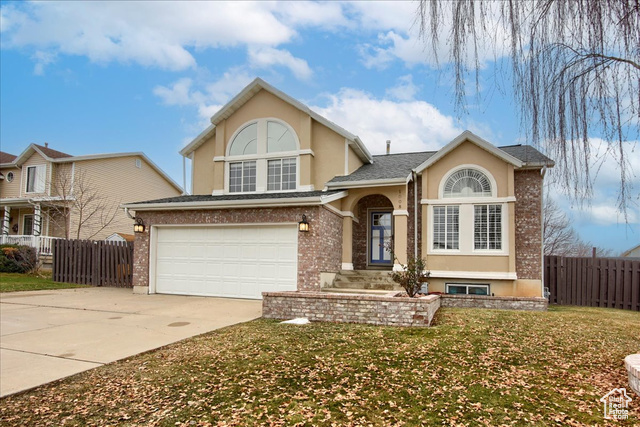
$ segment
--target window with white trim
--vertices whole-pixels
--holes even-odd
[[[481,284],[472,284],[446,283],[446,293],[451,294],[456,294],[479,295],[489,295],[489,285]]]
[[[45,190],[45,185],[46,165],[39,165],[35,166],[27,166],[26,171],[26,186],[25,191],[28,193],[43,193]]]
[[[502,205],[474,205],[474,250],[502,250]]]
[[[287,125],[274,119],[261,119],[245,124],[233,137],[228,149],[227,163],[228,173],[228,189],[230,193],[240,192],[285,191],[296,190],[298,185],[298,167],[299,145],[295,132]]]
[[[457,171],[450,175],[444,185],[443,197],[447,198],[468,197],[491,197],[492,193],[491,184],[487,176],[483,173],[476,169],[466,168]]]
[[[459,206],[433,206],[433,249],[440,250],[459,250]]]
[[[238,162],[230,163],[229,168],[229,192],[251,192],[256,190],[256,161],[247,161],[245,162]]]

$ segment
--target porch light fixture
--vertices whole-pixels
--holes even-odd
[[[145,226],[142,219],[140,218],[135,218],[136,223],[134,225],[134,233],[144,233],[145,229]]]
[[[306,216],[304,213],[302,216],[302,221],[299,222],[299,231],[302,232],[308,232],[309,230],[309,224],[306,218]]]

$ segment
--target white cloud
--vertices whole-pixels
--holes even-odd
[[[386,99],[377,99],[370,94],[354,89],[344,88],[334,95],[328,95],[329,103],[327,107],[312,107],[315,111],[360,137],[372,153],[383,154],[386,149],[386,140],[390,139],[392,143],[392,152],[405,152],[435,150],[440,148],[462,132],[455,124],[454,119],[439,112],[437,108],[424,101],[394,101]]]
[[[398,100],[403,101],[409,101],[413,100],[420,89],[420,87],[414,84],[412,76],[411,74],[399,77],[397,85],[393,87],[386,90],[386,95]]]
[[[269,68],[275,65],[282,66],[289,68],[294,75],[301,80],[308,80],[312,75],[312,71],[306,61],[295,57],[289,52],[285,50],[276,49],[271,47],[250,47],[248,51],[249,61],[252,67],[259,68]]]
[[[191,105],[196,105],[202,103],[204,100],[204,96],[200,91],[191,91],[192,83],[192,79],[188,78],[182,78],[175,82],[169,87],[161,86],[157,86],[153,89],[153,93],[157,96],[160,97],[165,105],[176,105],[180,106]]]

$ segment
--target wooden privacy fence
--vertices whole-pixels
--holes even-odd
[[[640,311],[640,260],[635,259],[583,257],[579,258],[555,256],[544,256],[544,282],[550,293],[549,302],[557,304],[615,308],[636,311]]]
[[[61,282],[99,286],[132,287],[133,260],[133,242],[116,242],[81,240],[69,240],[61,239],[55,241],[53,247],[53,281]]]

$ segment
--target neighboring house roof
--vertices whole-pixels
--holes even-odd
[[[621,254],[621,257],[640,257],[640,244],[626,251]]]
[[[209,208],[218,206],[227,208],[233,206],[241,206],[246,205],[255,206],[259,205],[268,206],[324,204],[342,198],[346,196],[346,192],[340,191],[304,191],[300,192],[264,193],[255,193],[247,194],[241,193],[222,195],[189,195],[123,204],[122,207],[141,211],[147,209],[154,209],[160,207],[169,207],[177,209],[192,208]]]
[[[11,164],[13,163],[17,156],[4,152],[0,151],[0,165]]]
[[[134,242],[135,240],[135,235],[116,232],[112,234],[105,239],[107,241],[119,241]]]
[[[88,155],[74,156],[52,149],[48,147],[35,144],[31,144],[18,156],[13,156],[14,158],[11,162],[2,166],[20,166],[36,151],[47,160],[53,163],[64,163],[124,157],[139,156],[175,188],[181,192],[185,191],[181,187],[148,157],[142,152],[108,153]]]
[[[372,157],[368,150],[360,138],[315,112],[299,101],[270,85],[260,78],[256,78],[237,95],[210,118],[212,125],[207,128],[190,143],[180,151],[181,156],[188,156],[210,137],[214,134],[216,125],[229,117],[239,109],[256,94],[261,90],[265,90],[296,108],[304,112],[318,122],[342,136],[351,142],[362,161],[371,163]]]

